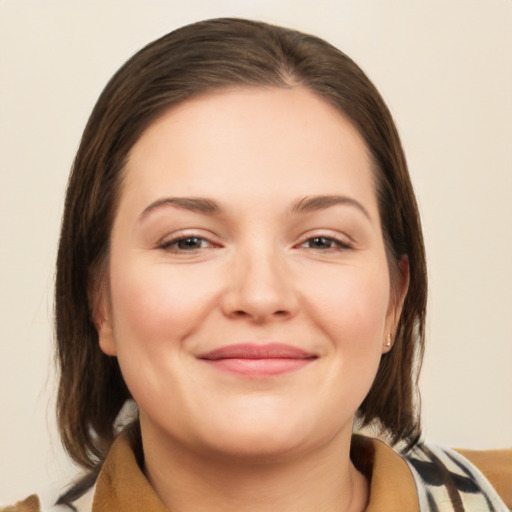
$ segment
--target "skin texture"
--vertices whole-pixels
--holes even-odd
[[[397,287],[398,298],[392,293],[372,174],[372,163],[363,140],[351,123],[338,111],[305,88],[238,89],[202,96],[174,107],[149,127],[131,151],[112,234],[109,261],[94,315],[104,353],[118,357],[123,375],[140,411],[146,474],[164,503],[172,510],[362,510],[366,501],[366,481],[350,464],[349,451],[354,414],[373,383],[388,334],[394,332],[407,286],[406,271]],[[278,342],[306,352],[308,360],[289,370],[270,375],[267,370],[274,362],[235,362],[230,372],[203,358],[205,352],[240,343],[259,347]],[[338,200],[312,200],[316,196],[337,196]]]

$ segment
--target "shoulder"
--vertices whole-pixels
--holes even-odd
[[[0,512],[40,512],[41,508],[40,501],[37,495],[34,494],[21,501],[19,501],[15,504],[11,506],[0,506]]]
[[[32,495],[23,500],[19,501],[15,504],[7,507],[0,506],[0,512],[91,512],[95,489],[95,485],[84,494],[70,504],[58,503],[59,495],[52,491]]]
[[[456,451],[478,468],[498,493],[507,506],[512,510],[512,449],[494,450],[469,450],[457,449]]]
[[[507,511],[512,508],[512,450],[473,451],[455,450],[430,443],[420,443],[410,451],[402,454],[410,468],[416,483],[421,509],[430,510],[435,503],[451,503],[455,510]]]

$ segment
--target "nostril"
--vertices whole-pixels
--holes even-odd
[[[275,318],[279,318],[283,319],[289,316],[290,312],[286,310],[277,310],[270,314],[255,312],[251,313],[242,309],[233,311],[228,315],[234,318],[245,318],[249,317],[253,318],[257,322],[265,321],[265,319],[269,319],[273,317]]]

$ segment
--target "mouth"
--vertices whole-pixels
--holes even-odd
[[[199,355],[198,359],[221,371],[249,377],[261,377],[277,375],[293,372],[305,367],[318,358],[315,354],[289,345],[277,343],[271,343],[262,345],[252,344],[243,344],[227,345]]]

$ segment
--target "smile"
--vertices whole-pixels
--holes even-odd
[[[261,377],[277,375],[291,372],[301,369],[317,359],[316,355],[293,346],[276,343],[263,344],[265,345],[247,344],[238,344],[225,346],[200,355],[198,359],[202,360],[221,371],[252,377]]]

